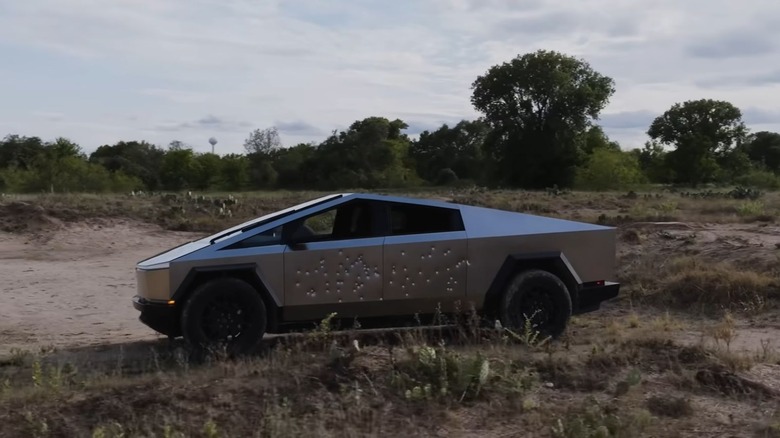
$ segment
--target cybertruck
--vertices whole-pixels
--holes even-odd
[[[571,315],[597,310],[601,303],[618,295],[620,286],[615,280],[615,228],[442,201],[368,194],[334,194],[306,202],[247,222],[143,260],[136,265],[137,293],[132,299],[143,323],[169,337],[183,336],[190,345],[202,347],[220,345],[240,354],[254,349],[266,333],[280,333],[319,321],[335,311],[336,317],[360,322],[379,321],[379,326],[392,326],[397,318],[474,310],[486,321],[499,321],[503,327],[519,329],[530,323],[539,333],[555,337],[563,334]]]

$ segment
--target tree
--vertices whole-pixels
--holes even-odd
[[[220,177],[222,188],[225,190],[237,191],[245,188],[249,181],[248,168],[248,161],[246,156],[235,154],[229,154],[222,157],[221,174],[221,179]]]
[[[677,103],[653,121],[646,133],[653,139],[676,148],[668,154],[668,163],[675,172],[677,182],[695,185],[716,179],[723,167],[729,167],[733,157],[731,153],[737,145],[743,141],[746,133],[740,110],[729,102],[705,99]]]
[[[38,137],[21,137],[17,135],[7,135],[0,143],[0,169],[7,168],[12,168],[26,170],[31,168],[35,159],[44,149],[44,142]]]
[[[51,192],[66,190],[67,185],[66,180],[75,173],[75,169],[79,167],[78,162],[84,161],[84,157],[82,153],[79,145],[65,138],[59,137],[53,142],[45,144],[41,153],[37,155],[33,162],[33,166],[38,173],[42,185]]]
[[[222,175],[222,161],[219,155],[209,153],[195,154],[194,161],[195,159],[194,168],[195,174],[192,183],[193,188],[200,190],[205,190],[215,188],[218,184]]]
[[[619,143],[611,140],[608,137],[600,126],[594,125],[589,128],[583,135],[583,144],[582,148],[585,153],[589,155],[595,151],[600,149],[616,151],[620,151],[621,149]]]
[[[458,179],[482,180],[483,158],[482,148],[489,129],[487,125],[481,120],[473,121],[462,120],[452,128],[445,124],[434,132],[423,131],[417,141],[412,142],[409,153],[415,161],[417,172],[421,177],[430,182],[445,181],[452,181]],[[445,169],[449,171],[443,173]]]
[[[745,144],[745,151],[750,160],[760,166],[777,174],[780,174],[780,133],[762,131],[754,133],[750,136]]]
[[[268,154],[273,150],[280,148],[282,144],[276,127],[272,127],[261,130],[259,129],[252,131],[244,143],[244,147],[248,155],[249,154],[260,154],[264,155]]]
[[[147,190],[156,190],[160,188],[160,168],[165,154],[164,150],[145,141],[121,141],[113,145],[104,145],[97,148],[89,157],[89,161],[101,165],[111,172],[121,172],[141,180]],[[174,149],[179,146],[175,145]]]
[[[271,153],[271,160],[273,167],[278,173],[277,184],[283,187],[302,187],[306,180],[304,165],[307,161],[312,159],[316,150],[316,146],[309,144],[302,143],[292,147],[277,149]]]
[[[540,50],[492,67],[472,84],[472,103],[477,110],[483,113],[492,130],[486,139],[486,151],[494,163],[498,182],[524,187],[569,186],[573,183],[576,167],[583,159],[578,139],[605,106],[614,91],[614,80],[595,71],[584,61],[557,52]]]
[[[192,149],[184,147],[180,147],[174,146],[164,153],[160,169],[160,178],[164,189],[174,191],[183,190],[181,189],[193,187],[197,176],[199,172],[199,164],[195,159],[195,155]]]
[[[629,152],[636,157],[642,172],[648,181],[655,183],[666,183],[671,182],[674,178],[674,173],[667,165],[667,153],[659,143],[654,141],[647,141],[642,149],[635,148]]]
[[[357,188],[395,187],[418,183],[418,177],[412,167],[412,163],[408,160],[410,140],[402,131],[409,127],[406,123],[398,119],[392,121],[382,117],[369,117],[352,124],[347,131],[336,132],[322,143],[317,149],[312,159],[303,166],[311,184],[323,184],[331,188]]]

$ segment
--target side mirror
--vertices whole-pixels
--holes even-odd
[[[306,243],[300,242],[290,242],[288,245],[289,248],[294,251],[306,250],[308,248],[307,247]]]

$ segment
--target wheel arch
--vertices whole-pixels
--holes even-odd
[[[183,308],[189,298],[197,287],[209,281],[220,278],[236,278],[245,281],[255,289],[265,304],[268,313],[267,332],[275,332],[280,322],[281,308],[258,275],[256,270],[257,266],[253,263],[222,265],[191,268],[172,296],[176,303],[177,307]]]
[[[498,313],[498,306],[505,289],[515,274],[526,270],[535,269],[543,270],[557,276],[565,284],[572,302],[572,308],[578,308],[578,294],[581,283],[580,278],[563,253],[559,251],[552,252],[524,253],[511,254],[507,256],[490,285],[485,295],[483,306],[484,312],[488,317],[495,318]]]

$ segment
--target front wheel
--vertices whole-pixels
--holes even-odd
[[[501,325],[514,331],[525,331],[530,324],[530,329],[537,332],[542,336],[556,338],[560,336],[565,330],[572,313],[572,302],[566,286],[558,277],[549,272],[542,270],[527,270],[516,275],[508,285],[502,298],[499,314]]]
[[[188,344],[198,350],[223,351],[230,354],[245,354],[251,352],[259,345],[266,330],[267,316],[266,307],[258,292],[250,284],[235,278],[219,278],[205,283],[198,287],[187,301],[182,313],[181,322],[183,335]]]

